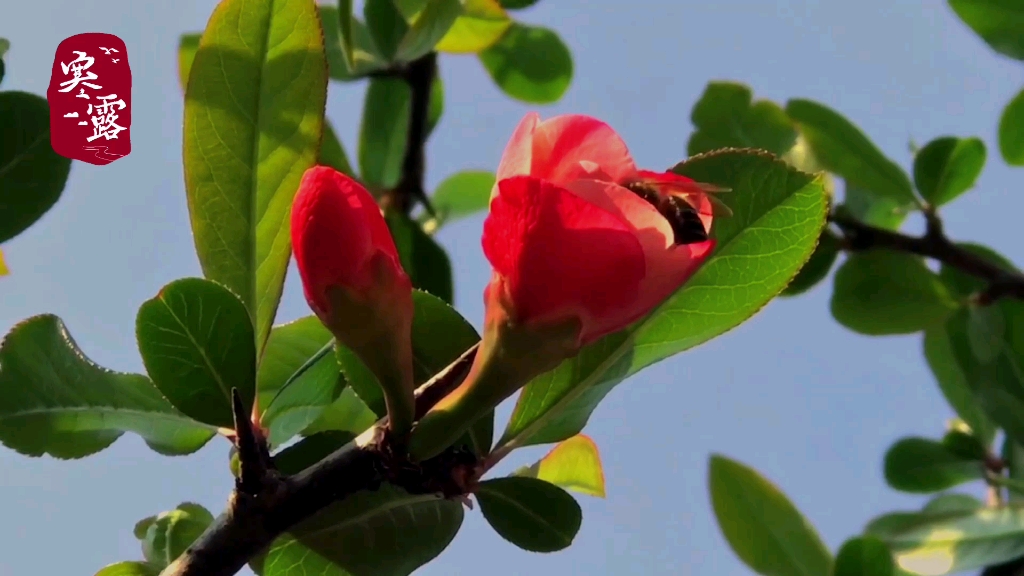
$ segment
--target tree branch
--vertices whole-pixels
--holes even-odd
[[[411,110],[405,150],[402,166],[401,178],[395,189],[388,196],[388,202],[395,209],[407,214],[411,211],[417,201],[421,203],[432,216],[434,211],[427,198],[423,183],[425,172],[425,146],[427,138],[427,127],[432,86],[437,72],[437,53],[431,52],[409,63],[401,70],[399,75],[409,86],[411,93]]]
[[[1008,270],[984,258],[953,243],[945,234],[938,216],[926,211],[927,229],[924,235],[916,237],[872,226],[842,214],[832,213],[828,219],[842,231],[844,247],[850,251],[864,251],[874,249],[886,249],[911,253],[934,259],[968,274],[987,281],[990,285],[978,297],[980,303],[988,304],[1002,297],[1010,297],[1024,300],[1024,275],[1016,271]]]
[[[450,498],[466,492],[455,472],[458,468],[475,466],[475,460],[468,460],[466,454],[451,450],[418,466],[401,461],[402,456],[392,451],[386,434],[386,416],[354,440],[300,473],[288,477],[272,473],[261,479],[259,493],[249,494],[236,487],[229,499],[227,510],[174,562],[162,572],[160,576],[228,576],[234,574],[287,530],[335,501],[363,490],[378,488],[384,480],[413,493],[440,493]],[[448,367],[419,388],[416,393],[416,413],[418,418],[461,383],[474,359],[478,346],[474,345]]]

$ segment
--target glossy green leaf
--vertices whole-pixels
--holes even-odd
[[[226,286],[241,298],[254,322],[257,354],[261,354],[277,310],[290,256],[290,207],[303,173],[317,161],[322,132],[327,80],[323,33],[314,3],[265,0],[223,0],[213,14],[202,37],[191,69],[185,100],[183,153],[186,190],[196,249],[205,276]]]
[[[323,128],[323,138],[320,149],[319,157],[319,163],[323,165],[329,166],[342,173],[354,178],[356,175],[351,165],[347,154],[340,140],[334,131],[329,121],[325,120]]]
[[[558,444],[546,455],[531,466],[523,467],[515,472],[515,476],[526,476],[540,479],[565,489],[601,498],[605,498],[605,480],[597,446],[589,437],[579,434]]]
[[[832,557],[814,529],[789,500],[782,491],[751,468],[720,455],[713,455],[709,462],[709,483],[712,505],[721,531],[736,555],[754,571],[765,576],[817,576],[831,574]]]
[[[178,57],[178,64],[179,84],[184,90],[187,86],[190,70],[196,54],[198,50],[201,34],[197,33],[188,33],[180,36],[179,40]]]
[[[996,428],[974,395],[966,375],[954,356],[948,330],[956,328],[959,324],[952,320],[941,325],[930,328],[925,331],[923,342],[925,356],[930,367],[946,400],[957,414],[972,430],[980,438],[989,444],[995,436]]]
[[[752,101],[752,91],[748,86],[733,82],[713,81],[708,83],[702,95],[693,108],[690,118],[697,130],[689,137],[688,154],[693,155],[725,147],[754,148],[763,149],[780,156],[793,147],[797,134],[792,122],[781,107],[768,100]]]
[[[889,197],[872,192],[847,182],[845,186],[845,194],[842,202],[836,209],[866,224],[890,230],[898,230],[909,214],[916,207],[909,203],[901,203]]]
[[[95,576],[159,576],[160,569],[147,563],[134,561],[127,561],[109,565],[105,567],[95,574]]]
[[[462,503],[432,495],[411,495],[385,484],[379,490],[359,492],[329,506],[298,525],[271,545],[264,560],[262,576],[343,576],[369,574],[376,576],[406,576],[435,557],[449,545],[463,522]]]
[[[1009,164],[1017,166],[1024,166],[1024,90],[1021,90],[1008,104],[1003,111],[999,122],[998,135],[1000,150],[1005,161]]]
[[[535,552],[553,552],[569,547],[582,524],[582,511],[574,498],[558,486],[535,478],[513,476],[482,481],[475,494],[483,516],[495,531],[508,541],[525,550]]]
[[[245,307],[234,294],[219,284],[204,279],[187,278],[165,285],[155,297],[142,304],[136,317],[136,335],[143,362],[154,383],[179,411],[199,421],[215,426],[234,428],[231,389],[237,388],[246,407],[251,407],[255,396],[256,380],[256,358],[252,325]]]
[[[325,409],[340,396],[345,383],[330,346],[333,337],[316,316],[309,316],[287,324],[275,326],[271,333],[257,377],[258,403],[262,411],[261,423],[270,430],[269,439],[272,446],[279,446],[317,420]]]
[[[405,62],[412,61],[431,52],[452,27],[456,20],[463,12],[461,0],[427,0],[425,7],[417,16],[397,47],[397,60]]]
[[[507,9],[523,9],[531,6],[537,3],[540,0],[500,0],[502,6]]]
[[[352,441],[357,436],[353,433],[342,431],[326,431],[305,438],[274,455],[274,462],[280,472],[291,475],[298,473],[318,462],[338,449]]]
[[[984,442],[973,434],[973,431],[962,429],[958,426],[963,423],[954,420],[954,425],[944,436],[941,444],[949,453],[965,460],[972,460],[978,462],[982,462],[987,458],[989,453],[988,444]]]
[[[1001,456],[1006,465],[1007,476],[1012,480],[1024,484],[1024,446],[1010,438],[1006,436],[1003,440],[1001,452]],[[1007,487],[1007,491],[1010,502],[1019,502],[1024,501],[1024,490],[1017,489],[1013,487]]]
[[[892,555],[885,543],[878,539],[870,536],[862,536],[847,540],[841,547],[837,554],[831,575],[836,576],[894,576],[896,568]]]
[[[946,493],[934,497],[926,503],[922,509],[923,512],[939,514],[949,512],[961,512],[966,511],[971,512],[981,508],[985,505],[976,498],[967,494],[951,493]]]
[[[497,0],[463,0],[463,13],[458,17],[445,35],[434,48],[440,52],[469,54],[481,52],[499,40],[512,24],[512,21]]]
[[[26,455],[35,456],[46,454],[63,459],[84,457],[106,448],[126,431],[136,432],[157,452],[168,455],[190,454],[201,448],[214,434],[213,428],[193,420],[175,410],[146,376],[108,371],[91,362],[77,346],[61,320],[54,315],[39,315],[15,325],[0,344],[0,411],[0,441],[9,448]]]
[[[839,239],[836,235],[826,228],[823,232],[811,257],[792,281],[779,296],[794,296],[808,291],[824,279],[830,271],[840,251],[840,244]]]
[[[924,199],[936,206],[947,203],[973,187],[984,166],[986,158],[986,147],[979,138],[960,138],[948,136],[935,139],[930,142],[915,155],[914,166],[914,180],[919,192]]]
[[[1024,6],[1017,0],[949,0],[950,5],[957,15],[997,52],[1019,60],[1024,60]]]
[[[932,576],[960,573],[1007,561],[1024,555],[1024,510],[1018,504],[1004,507],[931,513],[927,512],[910,512],[888,514],[875,519],[865,528],[865,533],[876,537],[885,542],[894,555],[898,566],[912,574]]]
[[[363,432],[375,423],[378,417],[359,397],[352,388],[346,387],[335,401],[325,408],[317,419],[303,430],[302,434],[306,436],[329,431],[347,431],[356,434]]]
[[[495,177],[494,172],[469,170],[456,173],[443,180],[437,187],[431,200],[440,222],[445,223],[460,219],[488,209],[491,191],[495,183]]]
[[[920,257],[911,254],[884,250],[873,250],[850,255],[835,274],[831,307],[832,315],[839,323],[856,332],[869,335],[909,334],[941,324],[956,307],[948,291],[935,273],[931,272]]]
[[[964,458],[951,452],[942,443],[922,438],[905,438],[896,442],[886,453],[884,460],[884,470],[885,478],[889,485],[898,490],[914,493],[932,493],[942,491],[969,481],[984,478],[984,468],[979,460]]]
[[[388,66],[388,62],[379,52],[374,44],[371,34],[366,25],[357,18],[352,17],[352,0],[339,0],[340,9],[332,6],[322,5],[317,6],[323,27],[325,48],[330,79],[349,81],[361,78],[373,72],[381,70]]]
[[[573,75],[573,63],[571,53],[558,34],[550,29],[514,23],[496,43],[479,53],[479,58],[492,79],[507,95],[527,103],[540,104],[552,103],[560,99],[568,88]]]
[[[909,178],[901,168],[889,159],[855,126],[841,115],[825,106],[808,100],[795,99],[787,102],[786,112],[798,125],[817,159],[827,170],[840,176],[850,184],[878,195],[887,197],[902,204],[914,202],[914,195]]]
[[[183,503],[174,509],[142,520],[135,529],[138,533],[140,525],[145,525],[145,531],[141,538],[144,557],[152,565],[162,570],[179,557],[214,521],[214,516],[202,506],[194,503]]]
[[[987,282],[972,275],[962,272],[957,268],[942,264],[939,273],[939,277],[954,296],[965,299],[977,292],[987,288]],[[989,262],[1009,271],[1017,271],[1016,267],[1006,258],[992,249],[982,245],[970,243],[958,243],[957,246],[974,254]]]
[[[717,242],[714,252],[686,284],[648,317],[624,331],[606,337],[586,347],[580,355],[530,382],[520,395],[511,418],[499,444],[513,447],[561,441],[581,432],[594,408],[617,383],[647,366],[712,339],[750,318],[789,283],[810,256],[824,223],[827,202],[819,178],[798,171],[765,153],[746,150],[726,150],[694,157],[673,169],[697,181],[732,188],[732,192],[722,196],[735,215],[715,220],[711,235]]]
[[[365,0],[364,5],[364,19],[376,47],[385,60],[390,61],[394,59],[399,44],[409,30],[409,26],[404,17],[398,10],[392,0]]]
[[[376,190],[391,189],[400,181],[403,160],[406,149],[411,107],[411,92],[407,82],[397,78],[372,78],[366,93],[360,132],[359,157],[360,173],[365,183],[371,188]]]
[[[40,96],[18,91],[0,92],[0,180],[0,204],[3,208],[0,218],[0,242],[4,242],[21,233],[38,220],[58,201],[65,186],[71,168],[71,160],[59,155],[53,150],[50,139],[50,111],[46,100]]]
[[[450,259],[444,249],[429,235],[425,232],[420,224],[401,212],[389,211],[385,217],[399,254],[400,260],[403,268],[409,276],[414,288],[425,291],[449,303],[453,302],[453,279]]]

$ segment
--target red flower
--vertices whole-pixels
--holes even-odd
[[[411,426],[413,403],[411,332],[413,309],[411,281],[402,268],[395,244],[378,206],[366,189],[354,180],[329,167],[315,166],[305,172],[294,200],[291,218],[292,244],[307,301],[312,309],[339,341],[354,352],[376,375],[384,391],[393,428]]]
[[[693,274],[713,248],[715,242],[707,237],[713,217],[706,187],[680,175],[637,170],[624,142],[606,123],[583,115],[564,115],[543,122],[532,112],[518,125],[500,161],[489,215],[484,225],[483,250],[495,270],[484,297],[489,306],[499,306],[516,322],[540,325],[576,318],[582,325],[579,344],[585,344],[630,325],[671,295]]]

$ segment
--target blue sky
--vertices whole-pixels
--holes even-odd
[[[417,574],[682,574],[731,576],[751,573],[732,554],[718,531],[706,492],[707,455],[718,451],[754,466],[781,487],[817,527],[832,550],[875,515],[921,501],[886,488],[881,471],[882,454],[895,439],[907,435],[939,436],[950,414],[923,360],[920,337],[868,338],[844,330],[828,314],[829,282],[797,300],[776,300],[748,323],[694,350],[660,363],[619,386],[605,399],[586,431],[599,445],[605,467],[608,499],[581,498],[585,521],[573,547],[543,556],[522,551],[498,537],[474,510],[451,547]],[[559,104],[537,108],[512,101],[496,88],[473,56],[442,56],[447,108],[428,150],[428,185],[462,169],[494,169],[509,135],[523,113],[585,113],[604,119],[620,132],[641,166],[662,169],[684,159],[691,107],[710,79],[740,80],[752,86],[756,96],[781,101],[797,96],[824,102],[853,120],[897,163],[910,166],[909,139],[922,143],[940,135],[980,136],[989,147],[989,163],[976,188],[946,209],[947,230],[954,238],[990,244],[1019,265],[1024,264],[1019,228],[1024,206],[1024,170],[1008,168],[997,155],[995,137],[1000,110],[1024,83],[1024,66],[993,54],[943,3],[932,0],[658,2],[654,0],[569,2],[543,0],[517,17],[556,29],[571,47],[576,65],[574,83]],[[13,275],[0,280],[0,327],[5,331],[20,319],[47,311],[60,315],[86,354],[102,365],[127,372],[143,370],[133,336],[137,307],[173,279],[201,275],[188,227],[180,154],[182,97],[177,79],[176,48],[179,34],[202,30],[216,2],[140,2],[136,0],[39,0],[6,3],[0,17],[0,35],[11,39],[3,88],[45,94],[54,49],[64,37],[83,32],[109,32],[125,39],[134,76],[132,155],[102,168],[76,162],[59,205],[27,232],[2,247]],[[0,447],[0,576],[43,574],[87,575],[114,561],[141,558],[131,528],[138,519],[192,500],[219,512],[231,488],[226,441],[216,440],[194,456],[161,458],[128,434],[100,455],[73,462],[25,457]],[[453,257],[458,309],[479,327],[488,268],[479,245],[483,216],[452,224],[438,235]],[[331,84],[327,113],[352,156],[364,86]],[[293,268],[278,318],[287,321],[309,314]],[[503,470],[533,461],[545,448],[513,453]],[[510,410],[498,414],[499,430]]]

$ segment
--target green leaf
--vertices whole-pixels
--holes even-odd
[[[256,389],[256,356],[252,326],[244,306],[235,295],[219,284],[204,279],[188,278],[175,281],[163,287],[155,297],[143,303],[138,312],[136,322],[136,335],[143,362],[154,383],[178,410],[192,418],[210,425],[234,429],[231,389],[237,387],[246,408],[251,408]]]
[[[862,536],[847,540],[838,551],[832,573],[833,576],[894,576],[896,568],[892,555],[885,543],[878,539],[870,536]]]
[[[942,446],[951,454],[965,460],[973,460],[977,462],[983,462],[988,456],[988,451],[987,444],[975,436],[972,431],[961,429],[957,426],[947,431],[942,440]],[[955,424],[959,425],[959,421]]]
[[[1024,482],[1024,446],[1010,438],[1006,437],[1003,441],[1001,452],[1002,458],[1006,464],[1007,476],[1012,480],[1019,482]],[[1019,502],[1024,501],[1024,491],[1019,490],[1012,487],[1007,487],[1007,490],[1010,502]]]
[[[436,189],[432,198],[432,204],[436,211],[438,220],[442,223],[448,223],[488,209],[491,191],[495,183],[495,176],[493,172],[468,170],[456,173],[443,180]]]
[[[182,503],[174,509],[140,521],[146,525],[145,534],[141,537],[144,557],[151,565],[162,570],[179,557],[214,521],[214,516],[206,509],[200,505],[192,503]]]
[[[1005,161],[1009,164],[1017,166],[1024,166],[1024,90],[1021,90],[1008,104],[1001,115],[998,132],[1000,150]]]
[[[1016,0],[949,0],[950,5],[957,15],[997,52],[1019,60],[1024,60],[1024,7]]]
[[[985,444],[991,443],[996,433],[996,427],[991,421],[972,391],[965,372],[955,358],[948,330],[966,329],[966,325],[951,320],[941,325],[930,328],[925,331],[923,342],[925,356],[930,367],[946,400],[957,414]]]
[[[869,335],[910,334],[940,324],[957,308],[947,290],[936,274],[930,271],[920,257],[911,254],[884,250],[873,250],[850,255],[837,271],[834,278],[834,289],[831,301],[832,315],[839,323],[856,332]]]
[[[359,492],[333,504],[299,524],[272,544],[264,561],[262,576],[299,576],[313,574],[320,576],[341,576],[371,574],[375,576],[406,576],[433,559],[449,545],[463,522],[463,511],[461,503],[431,495],[410,495],[395,487],[384,485],[379,490]]]
[[[916,512],[888,514],[875,519],[865,528],[865,533],[881,539],[893,553],[899,567],[913,574],[937,576],[964,572],[1007,561],[1024,555],[1024,510],[1018,504],[1003,507],[941,512]]]
[[[145,562],[129,561],[125,561],[114,564],[105,567],[95,574],[95,576],[159,576],[160,569]]]
[[[0,37],[0,58],[3,58],[6,54],[10,47],[10,43],[8,39]]]
[[[376,47],[385,60],[393,61],[399,44],[409,30],[409,26],[402,15],[395,6],[393,0],[366,0],[364,4],[364,17]]]
[[[866,224],[890,230],[897,230],[905,220],[909,212],[914,208],[914,204],[901,203],[887,196],[880,195],[847,182],[843,202],[837,209],[845,212],[851,217]]]
[[[458,17],[445,35],[434,48],[439,52],[456,53],[479,53],[496,43],[508,29],[512,25],[512,21],[497,0],[463,0],[463,13]]]
[[[901,168],[883,155],[881,151],[855,126],[840,114],[820,104],[808,100],[794,99],[787,102],[786,112],[798,125],[809,144],[817,160],[829,171],[838,175],[854,186],[891,199],[901,204],[915,203],[915,199],[909,178]]]
[[[818,244],[810,258],[804,266],[780,296],[793,296],[804,293],[816,285],[828,275],[838,255],[840,248],[839,238],[827,228],[822,231]]]
[[[484,518],[498,534],[513,544],[525,550],[535,552],[553,552],[569,547],[582,524],[582,511],[573,497],[554,484],[530,477],[506,477],[482,481],[475,494]]]
[[[261,355],[279,304],[290,255],[290,210],[301,176],[317,161],[322,133],[327,81],[323,34],[314,2],[277,3],[272,0],[223,0],[214,12],[201,39],[189,77],[185,100],[183,153],[186,189],[196,249],[205,276],[226,286],[241,298],[254,322],[257,357]]]
[[[922,512],[939,514],[949,512],[961,512],[965,511],[970,512],[981,508],[985,505],[976,498],[970,495],[954,493],[946,493],[934,497],[922,507]]]
[[[432,84],[428,106],[426,135],[429,136],[433,131],[439,122],[444,110],[444,87],[443,82],[439,74],[434,77]]]
[[[189,33],[180,35],[178,53],[178,64],[179,83],[183,90],[187,87],[191,67],[198,49],[201,35],[200,33]]]
[[[694,157],[672,169],[697,181],[732,188],[726,200],[735,215],[715,220],[711,235],[717,242],[714,252],[680,290],[647,317],[628,329],[589,345],[581,354],[531,382],[522,392],[499,445],[512,447],[560,441],[580,433],[594,408],[616,384],[645,367],[714,338],[750,318],[786,286],[811,255],[825,220],[826,200],[819,178],[800,172],[764,152],[731,149]]]
[[[158,453],[169,455],[190,454],[205,445],[214,434],[213,428],[195,421],[175,410],[148,378],[142,375],[108,371],[91,362],[78,347],[59,318],[52,315],[40,315],[28,319],[14,326],[0,345],[0,440],[9,448],[29,456],[49,455],[63,459],[84,457],[106,448],[126,431],[136,432]]]
[[[284,449],[274,456],[274,462],[280,472],[290,475],[296,474],[317,463],[338,449],[350,442],[357,436],[353,433],[344,431],[326,431],[304,438],[298,442]]]
[[[914,493],[932,493],[942,491],[966,482],[984,478],[984,471],[981,461],[973,459],[967,459],[952,453],[941,443],[922,438],[905,438],[896,442],[887,452],[884,459],[884,472],[887,483],[897,490]]]
[[[560,443],[545,456],[531,466],[521,468],[515,472],[515,476],[521,476],[537,478],[566,489],[601,498],[605,498],[605,479],[597,447],[590,437],[579,434]]]
[[[50,111],[46,100],[36,95],[18,91],[0,92],[0,205],[3,209],[0,219],[0,243],[7,241],[24,231],[42,217],[59,199],[64,188],[70,171],[71,160],[59,155],[53,150],[50,139]]]
[[[329,166],[340,172],[349,176],[355,178],[355,173],[350,163],[349,159],[341,142],[329,122],[326,119],[323,126],[323,138],[321,144],[319,156],[319,163],[323,165]]]
[[[370,80],[366,95],[360,131],[359,158],[360,174],[367,185],[374,190],[390,189],[396,186],[400,179],[403,160],[406,149],[411,107],[411,92],[407,83],[400,78],[374,78]]]
[[[269,439],[272,446],[279,446],[314,422],[330,404],[339,397],[345,383],[330,347],[333,337],[316,316],[308,316],[290,323],[276,326],[272,330],[257,376],[258,406],[262,409],[261,423],[270,429]]]
[[[832,557],[814,529],[789,500],[782,491],[751,468],[720,455],[713,455],[709,462],[709,483],[712,505],[723,535],[739,558],[757,573],[766,576],[823,576],[831,573]]]
[[[935,139],[930,142],[916,154],[914,161],[914,180],[918,190],[923,198],[935,206],[946,204],[973,187],[984,166],[986,158],[986,149],[984,143],[978,138],[960,138],[949,136]]]
[[[446,35],[462,12],[462,3],[458,0],[427,0],[426,5],[413,22],[397,47],[397,59],[404,62],[414,61],[432,51],[442,38]]]
[[[797,134],[792,122],[781,107],[768,100],[752,101],[752,90],[745,85],[732,82],[710,81],[691,112],[691,121],[697,129],[690,137],[688,145],[688,156],[726,147],[759,148],[781,156],[794,146]]]
[[[428,292],[448,303],[453,302],[453,281],[451,264],[447,253],[432,237],[425,232],[420,224],[402,212],[388,211],[385,216],[390,231],[396,245],[402,266],[409,276],[414,288]]]
[[[940,278],[954,296],[965,299],[977,292],[987,288],[988,282],[961,271],[957,268],[942,264],[939,273]],[[957,246],[979,257],[1008,271],[1016,271],[1017,269],[1009,260],[989,247],[971,243],[958,243]]]
[[[531,6],[537,3],[539,0],[500,0],[502,7],[509,9],[523,9]]]
[[[332,6],[321,5],[317,6],[323,27],[326,56],[330,78],[342,81],[356,80],[376,71],[382,70],[388,66],[388,62],[378,51],[366,25],[356,18],[352,17],[352,0],[339,0],[340,10]]]
[[[507,95],[527,103],[546,104],[559,100],[568,88],[573,75],[573,63],[570,51],[555,31],[544,28],[514,23],[501,37],[498,42],[479,53],[480,60],[493,80]]]
[[[332,431],[347,431],[356,434],[363,432],[375,423],[378,417],[356,394],[352,388],[346,387],[335,401],[326,407],[315,421],[302,431],[303,436],[310,436],[318,433]]]

